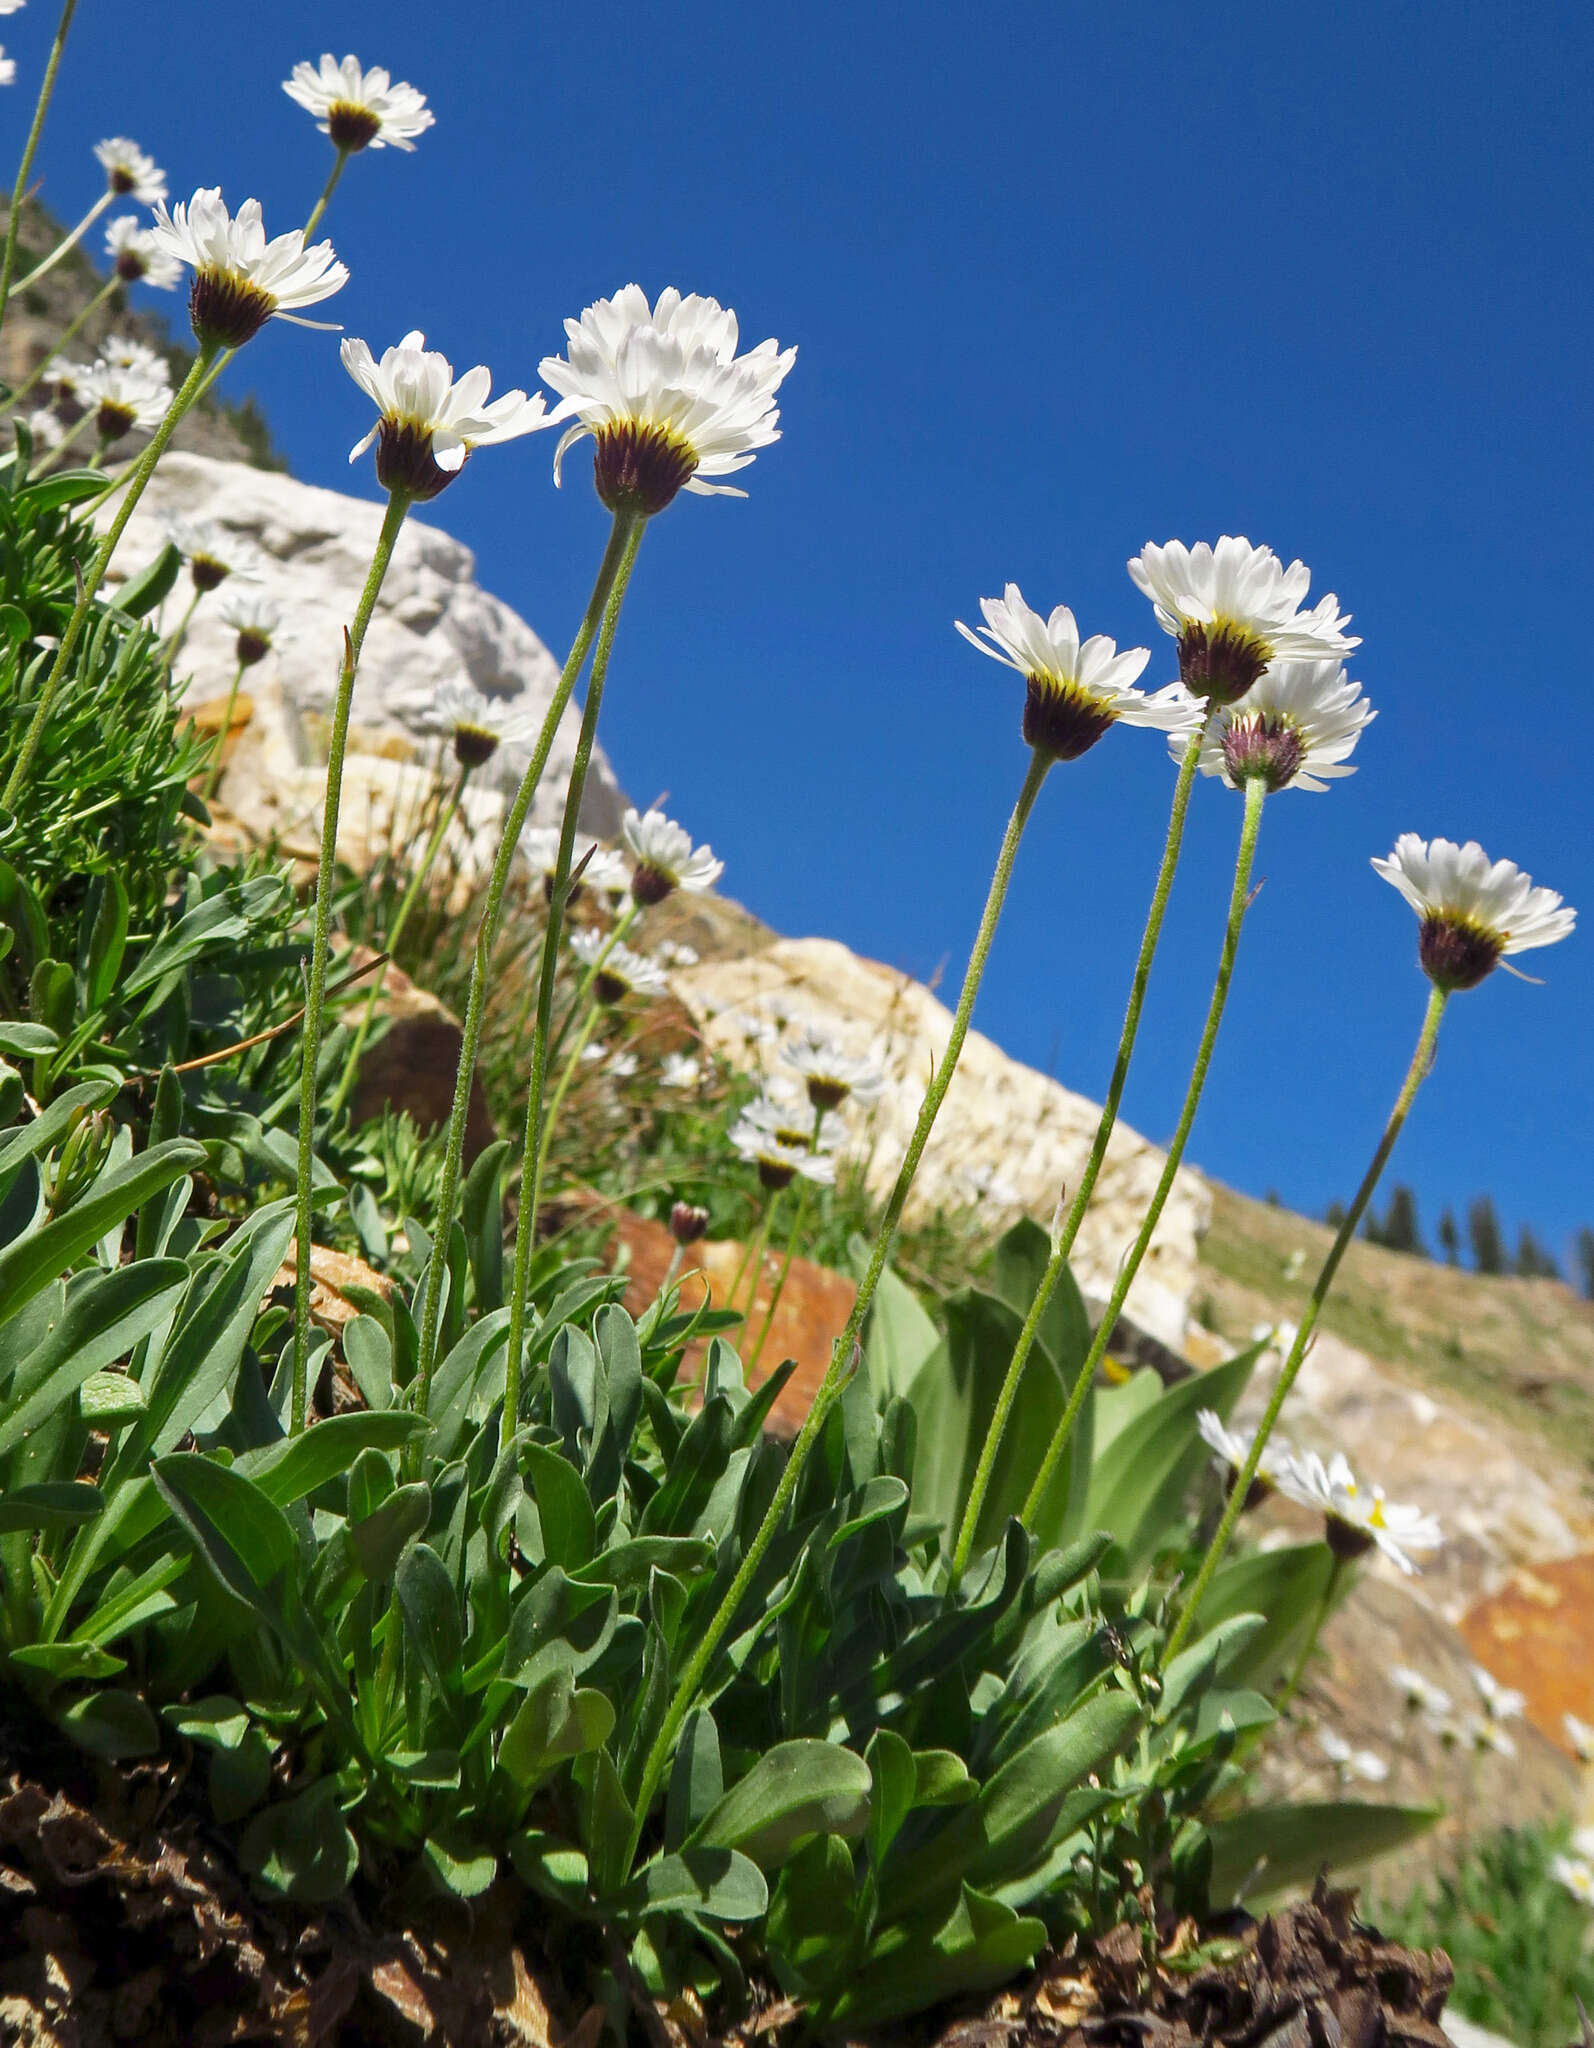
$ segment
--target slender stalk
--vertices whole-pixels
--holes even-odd
[[[572,1023],[578,1014],[584,1014],[584,1005],[590,997],[598,975],[618,945],[625,939],[640,914],[640,908],[633,902],[611,929],[601,950],[583,972],[573,1000],[552,1040],[549,1056],[550,1062],[557,1060]],[[517,1044],[538,989],[533,984],[514,1028],[514,1037]]]
[[[1335,1276],[1391,1154],[1421,1084],[1431,1068],[1447,997],[1447,991],[1433,986],[1410,1065],[1374,1155],[1323,1264],[1245,1462],[1164,1654],[1164,1663],[1172,1659],[1187,1638],[1205,1594],[1230,1541],[1245,1495],[1256,1475],[1261,1456],[1295,1380]]]
[[[36,474],[41,477],[62,468],[64,460],[73,449],[73,445],[94,421],[93,413],[86,413],[65,432]]]
[[[390,496],[370,567],[347,639],[332,719],[315,903],[313,943],[304,1024],[298,1134],[295,1289],[290,1434],[302,1433],[307,1422],[312,1240],[312,1188],[317,1071],[320,1050],[341,787],[355,678],[367,628],[412,499],[396,490]]]
[[[217,738],[216,750],[209,766],[201,792],[202,800],[208,804],[214,794],[220,775],[223,755],[230,732],[233,715],[246,663],[238,661],[227,698],[223,718]],[[200,595],[197,591],[185,617],[185,623]]]
[[[3,253],[0,257],[0,325],[3,322],[13,279],[21,215],[33,162],[41,137],[48,109],[77,0],[65,0],[45,70],[29,133],[25,143],[12,193]]]
[[[13,411],[29,396],[41,380],[49,366],[117,289],[119,281],[114,275],[84,305],[50,347],[26,379],[11,395],[9,405]]]
[[[471,769],[464,765],[430,836],[421,861],[411,877],[385,939],[387,954],[393,956],[413,908],[422,892],[450,826],[458,812]],[[371,986],[366,1006],[344,1065],[344,1069],[330,1107],[329,1115],[334,1121],[343,1108],[354,1085],[363,1049],[370,1031],[385,978],[385,965]]]
[[[1281,1718],[1299,1692],[1322,1631],[1333,1608],[1348,1561],[1335,1555],[1310,1629],[1283,1688],[1274,1704],[1275,1711]]]
[[[789,1231],[782,1261],[753,1352],[745,1367],[749,1375],[756,1369],[780,1303],[807,1216],[814,1184],[804,1176],[799,1192],[795,1214]],[[809,1150],[817,1152],[825,1115],[823,1108],[816,1108]]]
[[[619,616],[646,523],[639,517],[630,526],[599,631],[565,802],[560,841],[542,953],[522,1156],[521,1197],[517,1216],[506,1364],[506,1393],[501,1425],[501,1446],[507,1450],[517,1426],[527,1286],[545,1165],[544,1096],[547,1076],[552,1005],[561,930],[568,897],[576,828]]]
[[[350,154],[348,150],[340,149],[328,179],[304,226],[303,235],[306,243],[319,222],[338,184]]]
[[[1094,1337],[1021,1512],[1023,1524],[1031,1529],[1066,1448],[1081,1409],[1174,1184],[1205,1083],[1230,986],[1243,921],[1251,896],[1251,876],[1267,785],[1261,777],[1246,780],[1244,813],[1227,922],[1213,991],[1181,1113],[1156,1188],[1136,1239],[1120,1267]]]
[[[1133,1053],[1149,979],[1182,846],[1184,825],[1207,724],[1190,738],[1180,764],[1162,856],[1138,956],[1112,1074],[1092,1146],[1066,1219],[1056,1240],[1022,1328],[992,1414],[953,1553],[948,1590],[955,1589],[967,1565],[991,1478],[1021,1380],[1042,1322],[1066,1268],[1090,1202],[1115,1125]]]
[[[684,1720],[788,1509],[802,1471],[829,1414],[851,1374],[859,1338],[926,1145],[958,1063],[1024,830],[1053,757],[1033,749],[1025,778],[1006,829],[942,1060],[926,1091],[919,1116],[881,1220],[871,1256],[851,1312],[762,1521],[731,1584],[682,1673],[663,1722],[649,1752],[639,1786],[627,1863],[634,1861],[637,1844]]]
[[[202,347],[155,434],[130,473],[130,487],[94,557],[44,683],[19,754],[0,799],[0,807],[12,809],[32,767],[57,690],[78,643],[96,594],[135,506],[177,426],[196,395],[214,354],[214,343]]]
[[[424,1414],[437,1345],[443,1280],[460,1179],[471,1088],[484,1020],[488,973],[514,857],[525,820],[546,766],[554,736],[600,622],[629,540],[631,521],[617,513],[585,614],[549,705],[535,749],[504,823],[475,945],[454,1094],[446,1142],[430,1256],[423,1295],[418,1367],[418,1411]],[[419,1471],[418,1453],[410,1453],[409,1470]]]
[[[7,297],[20,294],[46,275],[74,248],[79,244],[89,228],[109,207],[117,195],[108,189],[93,205],[73,229],[28,273],[10,286]]]
[[[169,680],[176,657],[181,648],[197,607],[205,593],[196,585],[172,633],[167,637],[161,658],[164,675]],[[235,677],[229,702],[229,717],[238,686],[238,678]],[[240,677],[244,665],[240,662],[239,669]],[[204,793],[208,797],[210,792],[208,786]]]

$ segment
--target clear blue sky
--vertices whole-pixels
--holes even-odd
[[[636,798],[655,794],[728,860],[725,886],[786,934],[826,933],[917,974],[960,974],[1006,810],[1023,772],[1018,684],[955,639],[951,621],[1013,577],[1035,604],[1071,603],[1084,629],[1154,646],[1148,686],[1173,675],[1172,654],[1122,567],[1144,541],[1241,531],[1307,563],[1357,617],[1360,674],[1379,710],[1351,782],[1268,805],[1256,903],[1191,1157],[1226,1180],[1314,1212],[1354,1186],[1405,1064],[1423,1003],[1411,913],[1366,865],[1405,829],[1480,839],[1594,914],[1589,839],[1591,541],[1589,108],[1594,19],[1582,4],[1111,5],[617,5],[576,15],[516,5],[175,5],[136,25],[105,0],[84,0],[40,164],[48,202],[70,217],[99,189],[92,140],[126,131],[167,165],[176,196],[206,182],[263,199],[272,232],[301,220],[328,167],[328,146],[279,88],[294,59],[350,49],[424,89],[438,117],[416,151],[353,162],[326,223],[354,278],[328,311],[379,349],[417,325],[454,360],[530,386],[566,315],[629,279],[713,293],[801,353],[782,394],[785,438],[748,472],[749,502],[680,500],[650,531],[623,628],[602,738]],[[1104,1086],[1173,779],[1157,735],[1121,729],[1045,789],[976,1021],[1012,1052],[1094,1095]],[[1594,1213],[1587,1020],[1594,1002],[1594,929],[1528,961],[1548,986],[1493,980],[1453,1004],[1438,1066],[1396,1159],[1430,1232],[1440,1207],[1486,1189],[1555,1244]],[[562,651],[580,610],[605,527],[582,462],[556,495],[548,437],[480,454],[434,515],[477,549],[482,577]],[[1172,1126],[1211,977],[1240,808],[1237,796],[1202,784],[1126,1108],[1153,1137]],[[343,461],[369,414],[326,337],[273,326],[235,366],[234,390],[257,389],[298,476],[375,495],[372,473]],[[5,110],[19,138],[55,10],[37,0],[3,27],[22,74]]]

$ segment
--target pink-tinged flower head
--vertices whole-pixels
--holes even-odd
[[[1355,773],[1347,758],[1375,713],[1336,656],[1317,660],[1274,661],[1238,702],[1218,709],[1208,729],[1199,762],[1202,774],[1221,777],[1230,788],[1240,788],[1252,777],[1261,777],[1272,792],[1290,787],[1322,793],[1330,780]]]

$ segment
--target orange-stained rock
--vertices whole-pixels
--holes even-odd
[[[1586,1723],[1594,1723],[1594,1552],[1550,1561],[1516,1572],[1498,1592],[1472,1606],[1460,1623],[1461,1634],[1473,1656],[1502,1682],[1525,1693],[1527,1716],[1547,1738],[1571,1754],[1562,1716],[1569,1712]]]
[[[392,1295],[394,1283],[358,1258],[321,1245],[311,1246],[311,1316],[322,1328],[339,1338],[349,1322],[364,1310],[344,1292],[351,1287],[376,1293],[386,1299]],[[292,1290],[297,1274],[297,1247],[290,1242],[287,1254],[272,1283],[272,1289]]]
[[[799,1256],[794,1260],[750,1384],[757,1384],[788,1357],[798,1366],[774,1405],[768,1425],[774,1434],[793,1436],[804,1420],[854,1302],[857,1290],[852,1280]],[[614,1256],[625,1256],[631,1278],[624,1302],[629,1312],[639,1314],[651,1302],[668,1269],[675,1245],[666,1227],[655,1221],[621,1210],[615,1218]],[[716,1306],[725,1306],[746,1250],[741,1241],[704,1241],[688,1249],[678,1277],[683,1287],[683,1306],[696,1306],[701,1282],[706,1279]],[[745,1363],[758,1343],[784,1254],[776,1249],[762,1256],[744,1331],[735,1341]],[[734,1305],[748,1311],[751,1274],[743,1275]]]

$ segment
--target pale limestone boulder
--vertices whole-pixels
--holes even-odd
[[[167,454],[130,521],[111,574],[114,581],[141,571],[165,543],[164,522],[174,516],[209,519],[259,548],[265,563],[261,589],[283,606],[284,626],[271,654],[244,679],[265,729],[235,749],[221,793],[228,809],[249,829],[316,836],[325,781],[319,766],[342,656],[343,638],[368,571],[384,505],[298,482],[285,475],[193,454]],[[472,551],[413,513],[399,539],[365,643],[356,691],[339,853],[362,866],[362,849],[381,850],[379,815],[402,812],[435,748],[429,722],[438,687],[461,674],[489,697],[527,703],[540,719],[558,681],[558,663],[535,632],[508,605],[476,585]],[[200,602],[177,662],[190,703],[220,698],[233,680],[235,634],[220,616],[224,589]],[[519,769],[511,755],[477,775],[467,793],[468,824],[490,860],[505,797]],[[580,713],[572,705],[562,719],[530,823],[557,823],[575,747]],[[580,824],[597,837],[617,832],[625,799],[600,748],[589,769]],[[165,605],[166,625],[173,625],[192,592],[185,574]]]
[[[779,1042],[810,1022],[829,1032],[849,1054],[876,1056],[890,1077],[880,1102],[854,1114],[859,1149],[867,1156],[869,1186],[884,1197],[895,1178],[919,1110],[932,1061],[940,1063],[950,1031],[951,1013],[922,985],[828,939],[777,940],[748,958],[712,960],[672,975],[672,985],[713,1048],[736,1065],[780,1073]],[[919,1173],[908,1213],[980,1204],[992,1222],[1027,1212],[1047,1225],[1063,1191],[1077,1186],[1100,1117],[1098,1106],[1004,1054],[991,1040],[971,1030]],[[1120,1121],[1115,1131],[1074,1255],[1074,1269],[1087,1296],[1103,1301],[1138,1229],[1166,1156]],[[1197,1244],[1211,1205],[1201,1176],[1182,1168],[1128,1302],[1127,1313],[1143,1330],[1174,1346],[1182,1336],[1195,1277]]]

